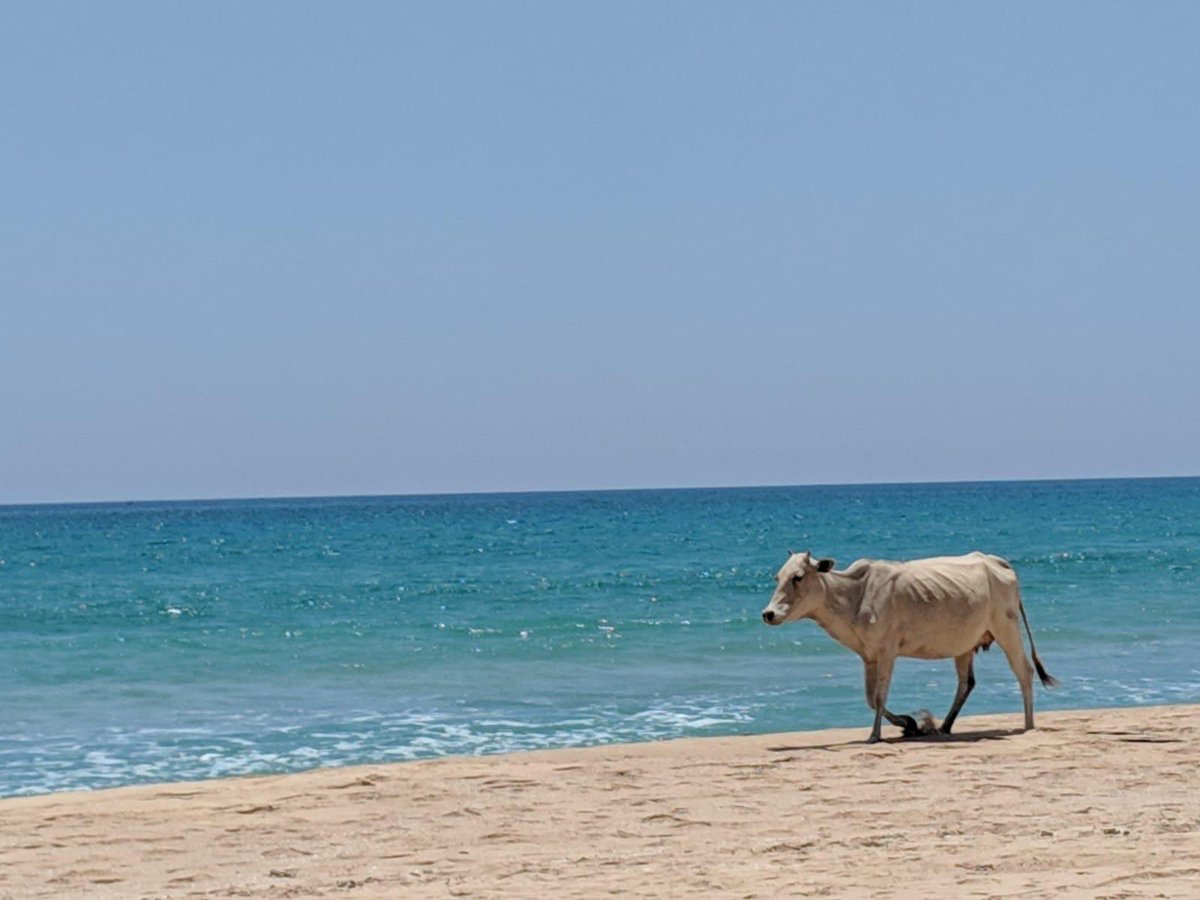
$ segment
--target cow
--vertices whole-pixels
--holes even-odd
[[[995,642],[1001,646],[1022,689],[1025,731],[1034,728],[1031,666],[1025,654],[1017,618],[1023,619],[1037,675],[1048,688],[1057,684],[1038,657],[1020,595],[1017,577],[1009,561],[977,551],[966,555],[930,558],[901,562],[861,559],[839,572],[832,559],[814,559],[809,552],[791,554],[776,576],[775,592],[761,617],[771,627],[803,619],[812,619],[837,641],[858,654],[864,662],[867,705],[876,713],[869,743],[881,740],[881,718],[905,730],[905,737],[929,733],[910,716],[896,716],[885,707],[895,660],[899,656],[926,659],[954,658],[958,679],[955,697],[939,731],[947,735],[974,685],[973,654]]]

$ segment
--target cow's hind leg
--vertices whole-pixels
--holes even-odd
[[[973,662],[974,650],[955,658],[955,662],[958,679],[956,694],[951,707],[942,724],[940,730],[944,734],[950,734],[954,722],[966,700],[976,683],[973,673]]]
[[[991,629],[997,643],[1001,646],[1020,685],[1024,704],[1024,725],[1026,731],[1034,729],[1033,704],[1033,668],[1025,653],[1019,629],[1016,624],[1015,616],[1011,619],[1006,618],[1004,627]]]

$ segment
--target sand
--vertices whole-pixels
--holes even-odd
[[[855,729],[676,741],[322,770],[300,774],[138,787],[0,800],[0,897],[186,897],[190,896],[507,897],[695,896],[976,897],[999,896],[1200,897],[1200,705],[1040,714],[1037,732],[1015,733],[1020,714],[963,718],[953,739],[864,743],[868,722]]]

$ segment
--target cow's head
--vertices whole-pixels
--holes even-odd
[[[769,625],[778,625],[810,616],[823,593],[818,576],[832,570],[835,564],[833,559],[814,560],[808,551],[801,553],[793,553],[776,575],[776,587],[771,600],[762,613],[763,621]]]

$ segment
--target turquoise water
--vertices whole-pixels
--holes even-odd
[[[1200,479],[824,487],[0,507],[0,796],[425,757],[689,736],[852,726],[869,729],[858,660],[809,622],[769,630],[758,617],[789,547],[836,557],[843,566],[859,556],[902,558],[982,549],[1008,557],[1017,567],[1040,654],[1063,687],[1036,691],[1038,709],[1200,701]],[[952,662],[899,662],[891,706],[946,711],[955,687]],[[1020,694],[1001,653],[978,656],[979,685],[965,712],[1010,712],[1019,725]]]

